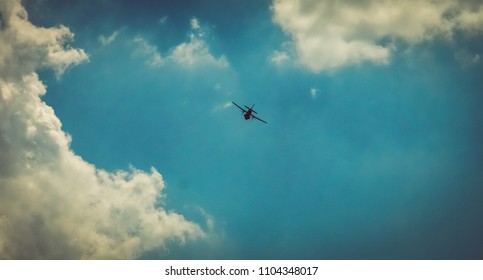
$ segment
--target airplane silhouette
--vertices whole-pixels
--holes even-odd
[[[243,115],[244,115],[245,120],[254,119],[256,119],[264,123],[268,124],[267,122],[253,115],[253,114],[257,114],[257,112],[253,110],[253,108],[255,104],[253,104],[251,108],[245,105],[245,106],[248,110],[243,109],[243,108],[234,102],[231,102],[241,110]]]

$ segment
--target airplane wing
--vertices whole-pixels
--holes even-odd
[[[234,102],[232,102],[233,104],[243,111],[243,113],[248,112],[245,110],[237,104]]]
[[[264,123],[269,124],[267,122],[253,115],[251,115],[251,117],[256,119]]]

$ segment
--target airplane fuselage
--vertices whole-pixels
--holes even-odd
[[[244,114],[244,116],[245,120],[249,120],[251,118],[252,112],[254,110],[250,109]]]

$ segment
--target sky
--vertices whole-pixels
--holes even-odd
[[[483,61],[483,2],[467,0],[353,1],[312,0],[182,1],[116,1],[4,0],[0,4],[0,259],[483,259]],[[246,121],[232,102],[253,107],[268,124],[252,120]]]

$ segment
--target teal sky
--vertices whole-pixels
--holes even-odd
[[[87,162],[110,172],[135,168],[148,172],[153,167],[162,175],[166,188],[160,206],[182,215],[205,230],[209,237],[183,243],[171,242],[168,250],[150,249],[143,251],[138,258],[295,259],[481,259],[483,255],[483,98],[482,38],[483,5],[481,1],[451,1],[435,4],[428,1],[411,1],[403,8],[396,0],[391,7],[374,0],[357,4],[346,1],[82,1],[29,0],[23,2],[32,23],[43,27],[65,25],[76,35],[69,45],[84,50],[89,57],[88,62],[69,68],[60,78],[50,69],[40,69],[40,78],[48,89],[42,100],[52,107],[62,123],[62,129],[72,137],[71,149]],[[233,102],[254,107],[267,124],[245,120]],[[413,15],[410,20],[378,19],[381,12]],[[416,10],[431,10],[430,16],[420,17]]]

